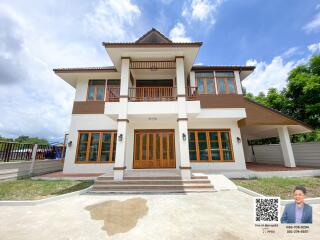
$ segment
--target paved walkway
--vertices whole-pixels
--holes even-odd
[[[313,205],[314,223],[310,228],[310,234],[286,234],[286,229],[284,225],[274,228],[275,233],[262,233],[262,228],[256,227],[253,222],[253,202],[252,197],[237,190],[231,190],[212,193],[195,193],[184,195],[87,195],[75,196],[36,206],[25,207],[21,206],[0,206],[0,240],[15,239],[27,240],[48,239],[60,240],[65,239],[71,240],[92,239],[146,239],[150,240],[163,239],[224,239],[228,240],[251,239],[317,239],[320,234],[320,205]]]

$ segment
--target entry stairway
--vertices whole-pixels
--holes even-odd
[[[115,193],[113,192],[122,193],[176,193],[199,192],[211,192],[215,191],[207,176],[194,176],[189,180],[182,180],[180,176],[171,176],[173,175],[165,176],[129,176],[125,176],[123,181],[116,181],[110,176],[102,175],[97,178],[95,182],[90,191],[92,193]]]

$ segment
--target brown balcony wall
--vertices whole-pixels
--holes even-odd
[[[201,108],[244,108],[245,106],[245,100],[243,95],[233,94],[217,94],[219,95],[211,94],[200,94],[198,97],[199,101],[200,99]]]

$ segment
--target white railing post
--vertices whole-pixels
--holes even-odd
[[[36,158],[37,148],[38,150],[38,144],[35,144],[33,147],[32,153],[32,157],[31,162],[29,174],[31,176],[33,176],[34,166]]]

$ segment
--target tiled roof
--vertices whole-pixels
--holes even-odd
[[[84,72],[88,71],[93,72],[98,71],[109,71],[116,72],[116,68],[113,66],[105,66],[101,67],[84,67],[66,68],[56,68],[52,70],[56,73],[69,72]]]
[[[227,65],[214,66],[210,65],[211,66],[201,65],[194,65],[193,67],[192,65],[192,70],[234,70],[251,71],[255,69],[255,66],[247,66],[231,65],[227,66]]]
[[[106,42],[102,42],[103,46],[106,47],[112,48],[113,47],[200,47],[202,44],[202,42],[182,42],[164,43],[142,43],[128,42],[114,43]]]
[[[101,67],[87,67],[67,68],[56,68],[52,70],[57,73],[66,72],[74,72],[99,71],[111,71],[115,72],[117,71],[115,67],[113,66],[105,66]],[[198,65],[194,65],[192,68],[192,70],[234,70],[251,71],[255,69],[255,67],[253,66],[237,66],[233,65],[229,66],[210,66]]]

